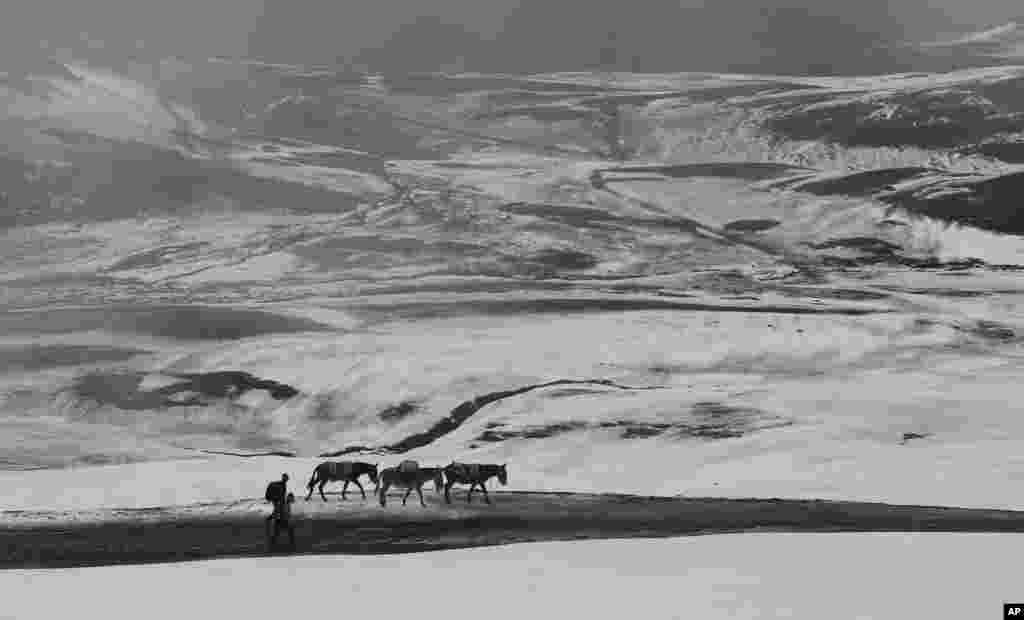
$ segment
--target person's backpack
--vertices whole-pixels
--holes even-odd
[[[418,470],[419,466],[417,461],[413,460],[403,460],[398,467],[398,471],[401,473],[414,473]]]
[[[273,503],[278,503],[284,500],[285,486],[282,481],[274,481],[269,483],[266,489],[265,496],[266,501]]]

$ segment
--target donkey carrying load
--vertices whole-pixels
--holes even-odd
[[[454,461],[443,468],[446,481],[444,489],[446,503],[451,504],[450,489],[455,484],[469,484],[470,486],[467,496],[467,503],[470,503],[474,487],[479,486],[483,493],[486,503],[491,504],[485,484],[487,480],[496,476],[502,486],[507,485],[507,465],[458,463]]]
[[[359,489],[364,500],[367,498],[365,491],[359,480],[360,476],[367,475],[374,484],[379,485],[378,472],[378,465],[355,461],[324,461],[315,468],[307,486],[309,491],[305,501],[309,501],[313,493],[314,487],[319,481],[319,492],[324,501],[328,501],[323,491],[325,484],[332,481],[345,481],[341,494],[342,500],[346,499],[347,489],[350,483],[354,483]]]
[[[379,499],[381,507],[386,506],[386,496],[388,489],[392,486],[397,486],[405,488],[406,492],[403,498],[403,506],[406,505],[407,499],[414,488],[419,496],[421,506],[425,507],[422,491],[422,487],[426,482],[433,481],[435,486],[435,491],[439,493],[444,485],[444,478],[440,467],[421,467],[414,461],[404,461],[398,466],[384,469],[380,472]]]

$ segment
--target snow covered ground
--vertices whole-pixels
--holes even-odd
[[[1021,68],[854,78],[748,76],[559,74],[533,77],[547,86],[494,76],[494,90],[464,92],[454,79],[443,97],[388,90],[390,82],[306,97],[233,67],[232,79],[247,85],[242,138],[184,144],[181,132],[205,132],[203,94],[188,110],[148,83],[77,64],[33,84],[53,87],[48,99],[4,85],[13,117],[0,123],[5,136],[39,119],[113,140],[89,149],[36,135],[23,142],[75,161],[57,168],[11,168],[15,183],[98,163],[97,184],[117,186],[146,170],[107,171],[105,158],[132,141],[184,152],[166,188],[172,209],[136,215],[137,206],[69,201],[77,210],[0,230],[0,460],[0,510],[60,514],[73,527],[110,509],[188,507],[200,513],[260,497],[267,481],[287,472],[298,495],[322,454],[362,445],[378,450],[344,457],[391,465],[409,457],[431,466],[455,460],[509,464],[509,490],[835,499],[1024,510],[1024,426],[1016,406],[1024,312],[1019,271],[909,268],[885,253],[896,247],[906,258],[1023,264],[1024,244],[1013,230],[1014,168],[991,157],[904,145],[839,147],[823,139],[790,139],[765,131],[776,103],[810,120],[823,110],[871,109],[851,122],[886,122],[929,109],[934,95],[977,87],[1004,104]],[[978,618],[1013,599],[1013,535],[887,535],[746,534],[671,540],[552,543],[398,556],[266,558],[158,566],[0,572],[1,617],[55,617],[118,582],[153,616],[278,616],[341,604],[344,613],[396,616],[440,610],[448,617],[578,614],[590,617]],[[626,138],[641,154],[626,171],[589,151],[602,145],[574,114],[611,85],[638,90]],[[970,211],[992,208],[986,230],[894,206],[878,196],[901,191],[920,201],[963,195]],[[296,390],[278,399],[273,387],[205,386],[198,380],[226,370]],[[212,456],[203,450],[295,452],[297,458]],[[108,595],[100,612],[112,619],[141,611]],[[199,65],[183,66],[170,85],[187,93]],[[502,116],[502,98],[522,98],[522,115]],[[308,142],[308,119],[321,123],[323,144]],[[376,111],[365,118],[339,104],[353,100]],[[897,181],[850,177],[856,171],[879,171]],[[146,177],[130,198],[149,206]],[[993,104],[968,97],[961,102],[995,115]],[[197,83],[226,81],[212,64]]]
[[[336,610],[340,613],[374,617],[442,616],[448,618],[498,618],[549,617],[568,613],[580,617],[609,619],[640,615],[645,618],[817,619],[983,618],[1001,613],[1003,602],[1019,602],[1020,590],[1015,561],[1024,549],[1024,542],[1016,535],[982,534],[741,534],[674,539],[523,544],[503,547],[385,556],[334,556],[207,561],[181,564],[58,570],[3,571],[0,586],[4,592],[3,616],[23,620],[62,617],[84,609],[112,620],[145,614],[149,618],[214,617],[279,618]]]

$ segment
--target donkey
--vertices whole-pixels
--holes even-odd
[[[309,491],[305,500],[309,501],[313,493],[315,485],[319,482],[319,492],[324,501],[328,501],[323,491],[325,484],[332,481],[344,481],[341,497],[345,500],[349,483],[353,483],[360,489],[364,501],[367,497],[365,491],[358,479],[363,475],[368,475],[371,481],[379,486],[378,464],[373,464],[355,461],[326,461],[316,466],[307,485]]]
[[[435,491],[439,494],[445,483],[441,467],[422,467],[409,471],[401,471],[398,467],[385,468],[380,473],[379,500],[382,507],[386,506],[386,494],[391,485],[402,487],[407,489],[402,502],[404,506],[413,489],[417,492],[421,505],[425,507],[422,491],[422,487],[426,482],[433,481],[435,486]]]
[[[446,480],[444,490],[446,503],[451,504],[450,489],[455,484],[469,484],[470,488],[467,497],[467,503],[470,503],[474,488],[478,485],[483,492],[486,503],[491,504],[485,484],[487,480],[496,476],[503,487],[508,483],[507,464],[498,465],[494,464],[474,464],[453,462],[443,468]]]

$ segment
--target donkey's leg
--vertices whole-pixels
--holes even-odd
[[[447,481],[444,487],[444,492],[445,500],[447,504],[451,504],[450,491],[454,483],[453,481]]]
[[[306,501],[310,500],[315,488],[316,480],[316,476],[314,475],[309,484],[308,489],[309,491],[305,499]]]
[[[347,478],[344,482],[343,489],[341,495],[342,500],[348,499],[347,498],[347,487],[349,486],[350,482]]]
[[[362,495],[362,500],[366,500],[367,497],[364,489],[358,479],[353,480],[353,481],[359,489]]]
[[[407,499],[411,493],[412,491],[412,486],[411,486],[409,487],[408,487],[404,496],[403,497],[403,506],[407,505],[406,504]]]
[[[327,499],[324,493],[324,488],[327,482],[327,478],[323,479],[322,479],[319,485],[319,492],[322,498],[326,503]]]
[[[426,507],[423,496],[422,491],[422,485],[417,485],[416,490],[418,494],[420,501],[422,507]]]
[[[386,494],[390,483],[385,482],[380,486],[379,497],[380,506],[384,507],[386,504]]]
[[[467,495],[467,503],[471,503],[472,494],[476,485],[475,481],[470,484],[470,488]]]
[[[491,504],[491,501],[488,494],[485,483],[481,481],[480,486],[480,487],[484,495],[485,501],[487,504]]]

